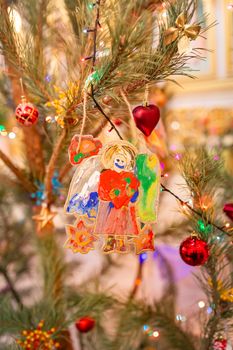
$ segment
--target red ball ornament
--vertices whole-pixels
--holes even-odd
[[[223,209],[224,213],[228,216],[229,220],[230,218],[233,222],[233,203],[228,203],[226,204],[225,204]]]
[[[21,124],[25,126],[30,126],[36,123],[38,119],[39,115],[37,108],[32,104],[28,102],[27,103],[25,98],[22,98],[22,102],[18,105],[15,111],[15,116],[17,121]]]
[[[227,340],[222,338],[218,338],[220,339],[215,339],[213,345],[213,350],[226,350],[227,348]]]
[[[118,118],[117,118],[113,121],[116,126],[118,126],[122,125],[122,120]]]
[[[158,123],[160,118],[160,112],[159,108],[155,105],[150,104],[152,105],[141,106],[135,107],[132,113],[137,127],[144,135],[148,137],[152,132],[155,127]]]
[[[95,325],[95,320],[92,318],[88,316],[86,316],[81,318],[77,321],[76,321],[75,325],[77,329],[78,330],[82,333],[86,333],[93,329]]]
[[[199,266],[204,264],[208,259],[209,255],[209,251],[207,243],[204,241],[195,236],[190,236],[180,244],[180,254],[183,261],[189,265],[194,266]]]

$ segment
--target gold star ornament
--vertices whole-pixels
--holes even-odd
[[[39,233],[43,231],[48,228],[53,226],[53,220],[56,215],[56,212],[51,212],[47,205],[42,205],[42,207],[40,213],[32,217],[35,221],[36,222],[37,232]]]

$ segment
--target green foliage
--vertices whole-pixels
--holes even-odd
[[[198,278],[214,311],[204,323],[203,333],[198,339],[190,332],[185,331],[175,319],[175,304],[176,290],[172,268],[158,250],[166,269],[168,280],[161,299],[152,306],[148,306],[146,302],[136,302],[130,298],[120,299],[103,292],[90,292],[89,287],[85,285],[75,290],[66,283],[69,269],[52,228],[43,236],[33,235],[31,204],[28,198],[19,186],[14,187],[11,179],[4,176],[3,182],[6,186],[6,190],[1,190],[0,211],[0,253],[0,271],[10,292],[6,297],[0,296],[0,334],[16,338],[22,330],[36,327],[41,320],[45,320],[45,328],[57,327],[57,335],[58,339],[66,328],[81,316],[91,315],[96,321],[96,326],[92,333],[81,337],[85,349],[98,350],[142,350],[152,342],[142,330],[145,324],[158,329],[160,334],[160,350],[210,350],[214,336],[222,327],[222,319],[231,326],[233,312],[232,305],[223,305],[217,281],[222,280],[224,288],[230,288],[232,280],[231,262],[233,254],[230,239],[221,228],[212,225],[212,220],[218,218],[214,209],[216,202],[223,202],[225,181],[220,164],[204,149],[185,154],[182,163],[182,172],[193,199],[195,212],[188,212],[188,222],[210,245],[211,255],[208,262],[203,268],[203,278]],[[58,9],[48,0],[19,0],[15,6],[23,18],[23,30],[21,34],[16,33],[10,20],[5,1],[0,0],[0,31],[1,51],[14,78],[11,82],[13,88],[18,77],[22,77],[28,96],[40,109],[42,123],[39,123],[39,132],[46,135],[47,141],[43,143],[46,162],[49,162],[48,150],[52,152],[57,134],[57,127],[53,126],[47,129],[43,122],[48,112],[53,115],[57,112],[45,103],[58,98],[55,83],[65,92],[60,102],[65,104],[64,113],[66,117],[75,112],[79,122],[74,128],[69,127],[69,136],[78,130],[82,121],[83,95],[84,87],[88,93],[88,120],[84,130],[96,136],[102,129],[103,125],[90,97],[91,92],[99,101],[108,94],[114,101],[111,116],[118,115],[122,89],[129,94],[132,101],[138,99],[137,93],[148,84],[152,84],[164,80],[172,80],[174,75],[186,75],[192,77],[189,62],[191,58],[203,59],[200,50],[194,50],[188,55],[179,55],[176,41],[166,46],[163,41],[165,26],[152,17],[145,1],[113,0],[101,1],[100,12],[100,23],[102,30],[98,27],[96,40],[97,48],[96,63],[89,59],[81,63],[81,58],[93,55],[93,32],[85,34],[83,28],[91,29],[95,26],[96,7],[86,0],[64,0],[64,8]],[[32,305],[28,305],[20,290],[15,285],[18,279],[29,273],[30,258],[36,254],[37,258],[38,274],[38,288],[43,292],[38,294],[36,302],[30,299]],[[194,20],[196,1],[192,0],[168,1],[169,7],[167,18],[168,26],[174,26],[178,15],[185,11],[188,23],[204,25],[204,19]],[[14,104],[9,97],[4,75],[0,83],[1,97],[10,110]],[[22,206],[24,222],[7,213],[15,208],[16,203],[18,211]],[[177,233],[187,232],[187,222],[173,228]],[[153,31],[157,30],[157,46],[153,46]],[[169,237],[174,231],[169,229],[159,237]],[[213,200],[211,205],[204,209],[205,198]],[[57,166],[64,165],[64,158],[60,153]],[[69,94],[70,82],[74,83],[75,93]],[[122,107],[121,111],[127,123],[129,119]],[[109,330],[109,323],[114,325],[114,331]],[[65,147],[66,139],[62,144],[61,153]],[[13,191],[8,190],[8,184],[12,187]]]
[[[17,71],[24,77],[24,82],[36,103],[42,107],[46,101],[50,101],[55,94],[52,85],[45,82],[45,78],[48,73],[49,62],[46,51],[56,50],[58,55],[65,55],[66,61],[63,67],[66,71],[66,80],[64,85],[64,76],[55,76],[51,79],[64,87],[70,81],[74,81],[78,88],[77,94],[73,99],[67,109],[67,114],[76,109],[80,116],[82,101],[82,92],[88,78],[92,71],[92,59],[82,63],[80,58],[92,56],[93,52],[92,33],[84,33],[84,29],[92,29],[94,25],[95,7],[91,8],[89,0],[64,0],[67,16],[59,17],[60,24],[50,18],[56,18],[57,9],[52,7],[49,0],[32,1],[22,0],[18,9],[24,19],[24,26],[28,33],[26,37],[16,34],[3,7],[0,19],[0,39],[3,43],[3,52],[8,61],[12,63]],[[129,1],[125,0],[106,0],[100,7],[100,19],[101,31],[98,26],[97,43],[97,57],[95,69],[99,76],[94,85],[94,92],[98,98],[109,95],[119,102],[120,98],[119,90],[123,89],[130,93],[132,97],[148,83],[152,84],[165,79],[171,79],[172,75],[190,75],[189,62],[191,58],[203,59],[194,49],[191,55],[179,55],[177,49],[177,41],[170,45],[165,45],[163,41],[165,26],[152,18],[151,13],[145,6],[144,0]],[[168,16],[168,26],[173,26],[177,17],[184,11],[187,15],[188,22],[193,23],[196,4],[195,0],[184,0],[180,2],[169,3]],[[154,29],[159,27],[158,46],[152,46]],[[93,119],[95,119],[90,103],[87,104]],[[53,40],[60,44],[54,47]],[[198,20],[198,24],[205,25],[202,21]],[[66,23],[68,18],[71,26]],[[202,32],[206,29],[202,27]]]
[[[211,349],[212,345],[212,340],[217,332],[221,332],[226,324],[222,322],[223,319],[230,324],[230,320],[232,317],[232,303],[228,301],[224,303],[222,296],[223,291],[231,289],[233,272],[231,258],[233,253],[232,240],[231,234],[224,230],[224,227],[214,225],[210,223],[217,222],[218,214],[215,208],[216,203],[224,203],[224,192],[223,190],[225,183],[222,161],[216,161],[213,153],[208,151],[203,148],[198,148],[186,153],[181,162],[181,169],[193,200],[193,206],[194,212],[188,211],[185,213],[191,218],[193,227],[201,238],[208,242],[210,253],[209,259],[202,269],[203,274],[202,278],[197,277],[207,296],[209,304],[212,307],[213,311],[206,321],[204,328],[202,341],[200,343],[200,349]]]

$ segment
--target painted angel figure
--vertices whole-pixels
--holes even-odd
[[[79,164],[72,180],[67,200],[65,206],[66,213],[71,214],[77,217],[77,223],[81,221],[86,223],[87,227],[95,239],[104,239],[104,244],[102,249],[104,253],[119,252],[123,253],[128,252],[131,244],[136,245],[136,252],[139,253],[145,250],[154,250],[153,235],[152,231],[148,225],[156,221],[156,216],[159,192],[160,180],[160,167],[158,158],[154,155],[141,154],[137,155],[137,150],[131,143],[124,141],[112,142],[103,147],[99,141],[90,136],[82,136],[77,155],[75,149],[78,143],[78,136],[73,137],[69,151],[70,157],[72,164]],[[85,235],[82,236],[85,244]],[[91,250],[93,246],[89,244]]]

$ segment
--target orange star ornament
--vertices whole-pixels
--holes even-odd
[[[145,226],[139,235],[133,239],[133,241],[135,245],[136,250],[136,254],[140,254],[145,251],[153,251],[155,250],[154,241],[154,236],[155,236],[151,228]]]
[[[92,228],[85,225],[85,224],[81,219],[76,225],[76,226],[71,225],[67,225],[66,227],[66,231],[68,238],[66,242],[65,243],[64,247],[70,249],[75,253],[80,252],[78,253],[87,254],[89,251],[94,249],[94,245],[93,243],[97,240],[96,237],[92,235]]]

